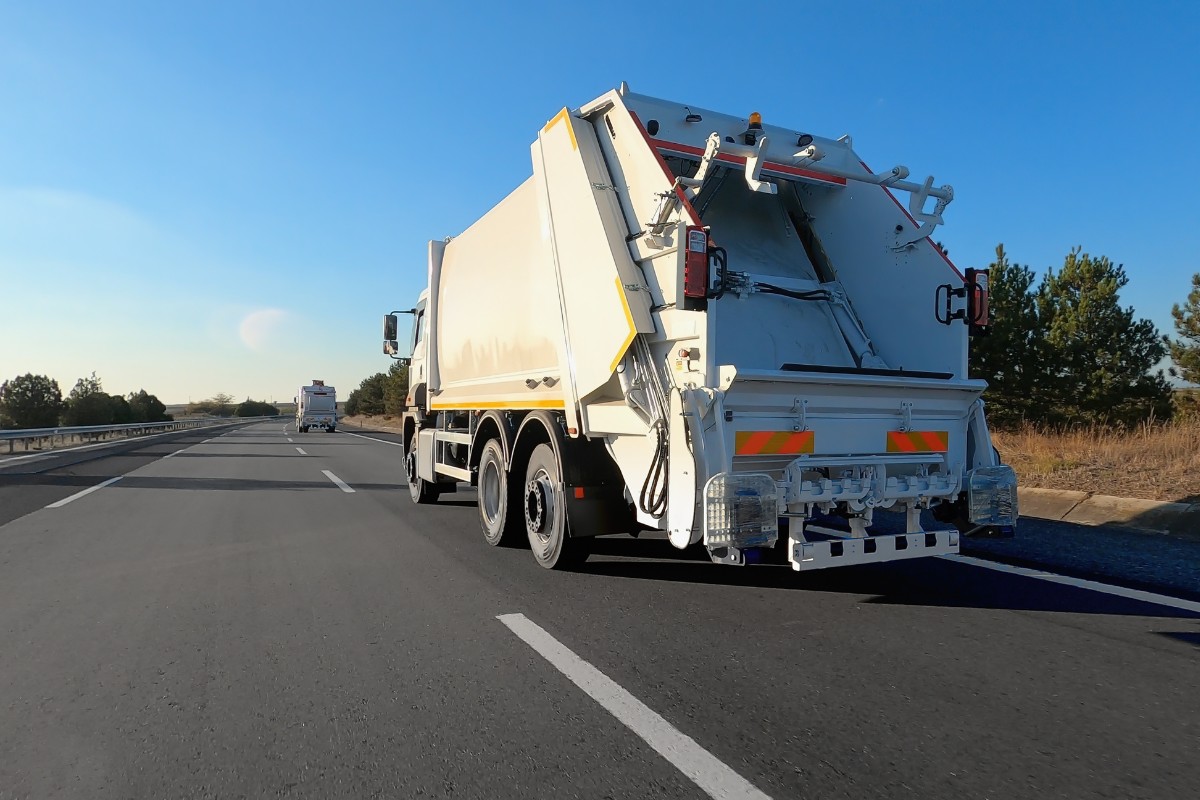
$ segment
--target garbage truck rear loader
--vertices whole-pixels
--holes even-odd
[[[321,429],[331,433],[335,431],[337,422],[336,389],[330,386],[326,386],[323,380],[313,380],[311,385],[299,387],[296,399],[296,427],[298,432],[305,433],[314,428]]]
[[[701,544],[717,563],[742,564],[781,552],[796,571],[957,552],[960,533],[1011,533],[1016,520],[1016,478],[991,445],[981,398],[986,383],[967,377],[968,334],[987,331],[987,272],[959,272],[928,238],[953,196],[951,187],[910,181],[904,166],[875,174],[855,155],[849,136],[828,139],[763,123],[756,113],[742,118],[634,94],[623,86],[576,110],[562,109],[532,143],[532,176],[459,236],[428,245],[428,283],[413,310],[409,411],[404,417],[406,474],[413,500],[427,504],[459,483],[477,484],[480,521],[488,543],[527,539],[539,564],[556,568],[586,559],[594,535],[661,530],[677,548]],[[904,533],[877,534],[875,513],[900,512]],[[385,352],[399,353],[396,315],[385,316]],[[814,517],[840,517],[841,526],[806,527]],[[944,524],[923,530],[925,508]],[[892,192],[910,196],[906,210]]]

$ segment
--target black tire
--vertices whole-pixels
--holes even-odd
[[[335,432],[336,428],[334,427],[330,427],[326,428],[326,433],[331,433]]]
[[[486,443],[480,458],[478,473],[478,507],[480,523],[486,542],[492,546],[512,547],[524,542],[524,521],[520,509],[520,496],[515,496],[504,461],[503,453],[499,440],[492,439]]]
[[[431,504],[436,502],[440,493],[436,485],[419,477],[417,473],[416,455],[417,441],[417,434],[415,430],[409,442],[409,447],[405,456],[405,470],[411,498],[416,504]]]
[[[583,563],[590,553],[591,540],[586,538],[573,539],[569,535],[566,518],[565,498],[559,465],[553,448],[547,443],[536,447],[531,455],[526,471],[526,478],[522,497],[523,513],[527,537],[535,559],[540,566],[549,569],[567,569]]]

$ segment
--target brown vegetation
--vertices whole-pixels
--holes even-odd
[[[1017,431],[993,433],[993,441],[1004,461],[1014,467],[1021,486],[1073,490],[1144,499],[1183,502],[1200,502],[1200,418],[1181,416],[1174,421],[1166,423],[1146,423],[1127,431],[1094,426],[1065,430],[1048,430],[1029,427]]]

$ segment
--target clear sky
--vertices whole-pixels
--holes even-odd
[[[1075,244],[1124,264],[1131,278],[1122,299],[1170,333],[1170,306],[1183,300],[1200,262],[1200,206],[1192,186],[1200,167],[1200,2],[643,3],[259,2],[182,0],[137,2],[0,0],[0,380],[33,371],[55,377],[66,394],[77,378],[95,371],[112,394],[145,388],[170,404],[226,392],[238,398],[290,400],[299,384],[321,377],[345,394],[390,362],[380,351],[380,316],[411,305],[424,280],[426,240],[457,234],[530,174],[529,145],[541,125],[564,106],[577,107],[626,80],[638,92],[733,113],[761,112],[766,121],[830,136],[852,133],[858,153],[877,170],[900,163],[955,187],[956,197],[937,236],[960,266],[986,266],[1001,241],[1015,262],[1056,267]]]

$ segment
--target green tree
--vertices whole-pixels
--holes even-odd
[[[72,426],[104,425],[113,423],[115,412],[111,399],[103,390],[100,380],[94,372],[88,377],[79,379],[67,398],[65,412],[63,416],[64,424]]]
[[[5,381],[0,387],[0,427],[13,427],[22,429],[52,427],[58,425],[63,406],[61,391],[56,381],[42,375],[35,375],[31,373]]]
[[[344,406],[344,411],[347,416],[356,416],[359,412],[360,399],[361,393],[360,389],[353,389],[348,396]]]
[[[188,413],[205,413],[220,417],[228,417],[234,412],[233,396],[222,393],[218,393],[212,397],[188,405],[187,409]]]
[[[234,410],[234,416],[241,417],[256,417],[275,416],[279,415],[279,410],[274,404],[263,401],[253,401],[248,398],[247,400],[237,406]]]
[[[1093,257],[1076,247],[1066,258],[1062,270],[1048,272],[1038,289],[1037,313],[1045,334],[1045,350],[1042,359],[1048,403],[1042,409],[1044,421],[1057,424],[1095,421],[1128,424],[1151,418],[1167,418],[1172,412],[1171,389],[1161,370],[1153,374],[1152,369],[1166,355],[1166,343],[1151,321],[1135,318],[1133,307],[1121,308],[1118,292],[1129,282],[1122,265],[1116,265],[1105,257]]]
[[[118,395],[106,395],[112,410],[112,420],[113,424],[129,424],[142,421],[135,418],[133,410],[125,397]]]
[[[1179,376],[1191,383],[1200,383],[1200,272],[1192,276],[1192,287],[1183,306],[1176,304],[1171,307],[1175,330],[1179,339],[1171,341],[1169,346],[1170,354]]]
[[[155,395],[147,393],[143,388],[137,392],[129,394],[128,401],[133,413],[135,422],[151,422],[170,421],[171,417],[165,413],[167,407]]]
[[[211,398],[213,405],[213,415],[221,417],[228,417],[233,413],[234,407],[233,403],[234,399],[232,396],[224,393],[218,393]]]
[[[397,361],[392,364],[386,376],[384,386],[384,413],[389,415],[398,416],[403,413],[407,405],[408,383],[408,367]]]
[[[384,403],[385,385],[387,381],[387,374],[380,372],[363,380],[356,392],[358,392],[358,413],[369,416],[384,414]]]
[[[988,407],[989,421],[999,426],[1009,426],[1040,417],[1045,394],[1041,357],[1045,338],[1038,313],[1037,296],[1033,289],[1036,274],[1027,266],[1011,263],[1002,243],[996,246],[996,260],[989,265],[990,307],[995,319],[988,335],[973,337],[970,344],[972,377],[985,379],[990,385],[984,397]]]

